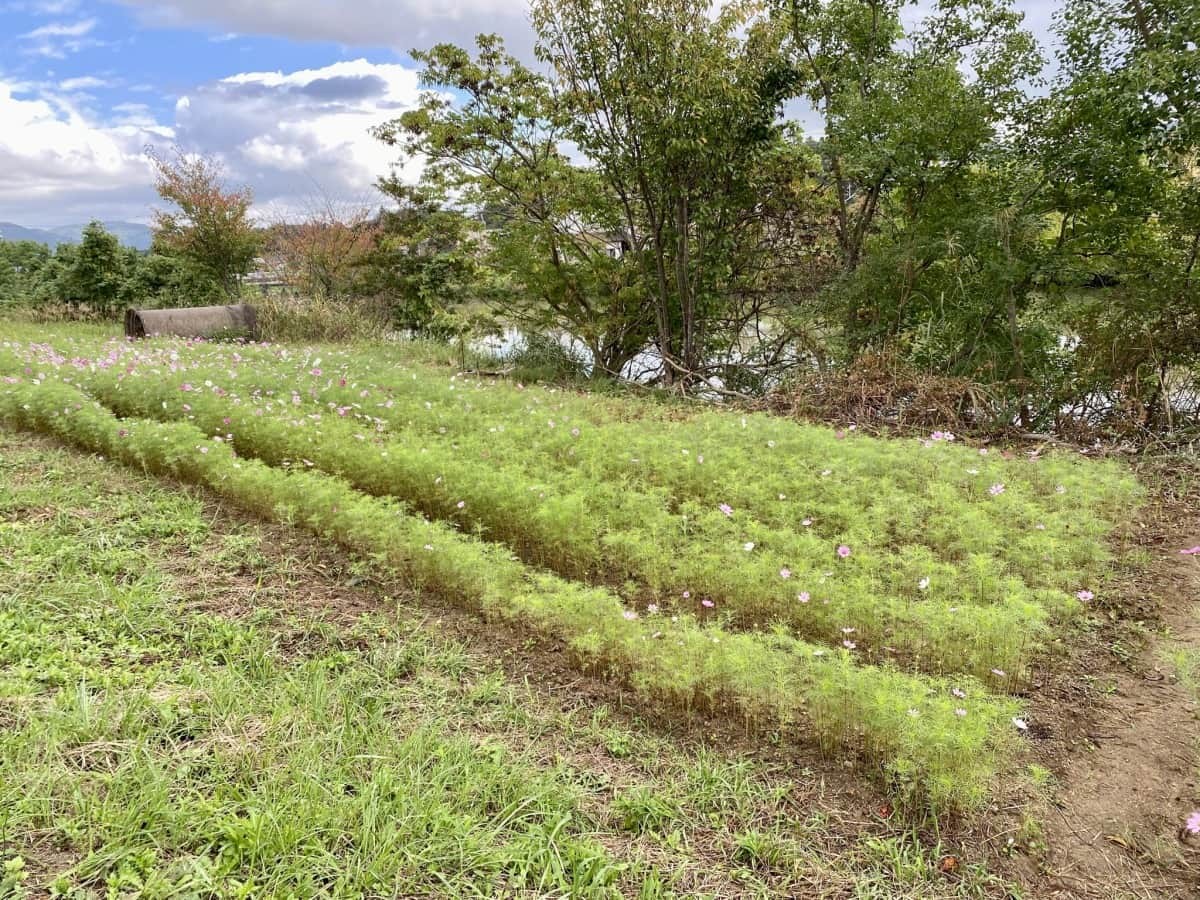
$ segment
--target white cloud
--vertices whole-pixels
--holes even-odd
[[[244,34],[267,34],[303,40],[330,41],[358,47],[386,46],[403,51],[426,47],[443,40],[470,44],[478,32],[499,32],[519,53],[532,47],[526,0],[343,0],[260,0],[248,3],[243,0],[120,0],[140,10],[143,20],[151,25],[172,26],[201,24]]]
[[[164,117],[141,103],[123,102],[108,109],[102,122],[73,100],[81,94],[63,94],[54,87],[0,81],[0,218],[31,225],[48,225],[92,217],[146,220],[154,201],[152,173],[142,153],[148,143],[163,151],[176,142],[190,151],[215,154],[225,164],[230,182],[248,184],[255,190],[257,211],[271,219],[306,209],[318,188],[336,199],[381,202],[373,184],[388,173],[397,153],[373,138],[368,129],[412,107],[420,93],[416,71],[396,64],[377,64],[362,59],[292,72],[248,72],[193,87]],[[411,165],[402,174],[412,179],[419,174],[420,165]]]
[[[170,130],[161,126],[105,125],[91,120],[67,99],[48,94],[26,99],[13,84],[0,81],[0,208],[6,218],[23,221],[20,217],[27,214],[45,224],[47,218],[68,219],[99,197],[122,197],[144,193],[150,174],[141,152],[145,142],[170,136]]]
[[[90,90],[109,86],[110,83],[104,79],[93,76],[82,76],[78,77],[68,78],[61,81],[58,86],[60,90],[69,92]]]
[[[57,59],[65,58],[68,54],[75,53],[87,47],[100,46],[102,42],[90,36],[97,24],[95,17],[71,22],[54,22],[41,26],[20,36],[25,43],[25,52],[34,55]]]
[[[50,37],[79,37],[89,34],[95,27],[98,21],[94,18],[90,18],[71,23],[56,22],[41,26],[22,36],[27,39],[34,39]]]

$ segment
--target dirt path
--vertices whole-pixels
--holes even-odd
[[[1153,632],[1125,665],[1114,664],[1122,645],[1120,637],[1103,647],[1108,665],[1073,675],[1082,685],[1076,698],[1068,685],[1061,685],[1050,703],[1071,706],[1073,700],[1090,700],[1090,709],[1057,710],[1064,727],[1046,761],[1059,780],[1044,811],[1045,852],[1035,877],[1025,879],[1036,896],[1054,897],[1155,898],[1200,897],[1200,839],[1183,840],[1181,826],[1200,798],[1197,771],[1200,746],[1200,717],[1195,700],[1176,679],[1164,651],[1182,646],[1200,652],[1200,558],[1180,554],[1178,550],[1200,544],[1200,497],[1176,497],[1148,512],[1136,531],[1136,547],[1150,554],[1146,568],[1125,581],[1122,604],[1144,612]],[[1098,642],[1113,641],[1107,633]]]

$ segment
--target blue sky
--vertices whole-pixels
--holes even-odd
[[[368,129],[413,105],[418,91],[415,68],[407,50],[445,40],[468,44],[477,31],[498,31],[517,54],[528,57],[531,39],[522,0],[67,0],[0,0],[0,220],[45,227],[96,218],[148,221],[154,200],[151,176],[142,152],[148,143],[165,149],[174,144],[220,156],[232,179],[254,186],[257,212],[265,220],[296,216],[320,192],[346,203],[378,203],[373,181],[387,172],[395,154],[369,137]],[[1017,0],[1034,31],[1044,37],[1055,1]],[[401,174],[414,178],[420,169],[410,164]]]

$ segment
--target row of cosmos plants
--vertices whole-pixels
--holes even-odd
[[[0,418],[137,467],[205,486],[251,511],[310,530],[396,571],[430,596],[563,643],[581,668],[625,682],[650,704],[743,717],[751,726],[783,731],[877,773],[897,802],[937,815],[967,811],[981,803],[1028,728],[1020,701],[1034,667],[1046,661],[1053,637],[1100,596],[1113,563],[1109,536],[1140,498],[1137,484],[1121,466],[1068,453],[1011,453],[966,446],[950,434],[882,439],[760,415],[482,379],[412,360],[402,347],[316,348],[155,340],[138,342],[61,339],[0,344]]]

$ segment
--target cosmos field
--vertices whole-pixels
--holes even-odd
[[[976,807],[1018,748],[1028,725],[1022,707],[1032,666],[1045,659],[1055,634],[1102,594],[1112,562],[1108,540],[1140,497],[1135,481],[1120,466],[1065,452],[1012,452],[969,446],[949,433],[881,439],[757,414],[577,392],[463,374],[394,345],[342,348],[162,341],[134,343],[67,337],[0,344],[0,417],[145,470],[206,486],[246,509],[303,528],[375,561],[443,601],[562,642],[577,666],[632,686],[647,706],[704,710],[771,731],[788,730],[826,753],[857,762],[901,802],[939,814]]]

